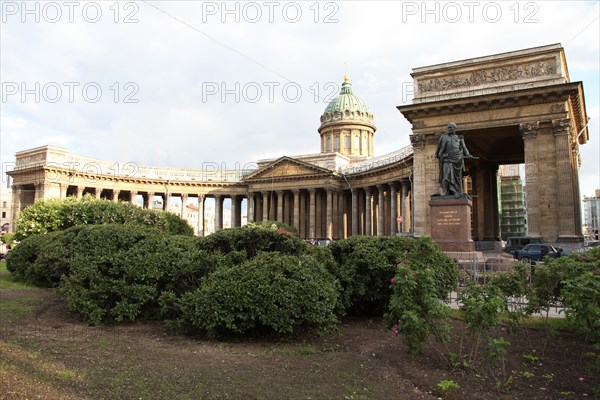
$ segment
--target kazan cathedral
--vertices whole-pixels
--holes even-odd
[[[211,224],[216,230],[253,221],[276,220],[296,227],[301,237],[310,240],[333,240],[355,235],[381,236],[390,235],[430,235],[434,223],[430,217],[429,198],[439,192],[439,166],[435,154],[438,141],[449,122],[454,122],[470,151],[479,158],[465,162],[465,187],[471,197],[470,216],[471,236],[478,250],[497,248],[500,242],[499,219],[498,167],[505,164],[525,164],[527,233],[568,248],[583,243],[578,176],[580,146],[588,141],[587,120],[582,82],[570,82],[563,48],[559,43],[534,48],[417,68],[412,71],[415,93],[412,103],[396,107],[412,125],[411,145],[382,156],[374,157],[375,132],[374,117],[364,101],[355,94],[349,79],[346,75],[339,95],[328,104],[320,118],[320,153],[257,161],[258,168],[251,171],[222,171],[218,174],[201,170],[139,166],[127,173],[115,174],[115,164],[119,164],[118,172],[128,171],[129,164],[98,160],[71,154],[64,148],[44,146],[17,152],[15,169],[7,173],[12,179],[13,222],[25,207],[41,199],[91,194],[97,197],[143,205],[149,209],[158,199],[165,210],[172,210],[172,204],[181,204],[181,216],[189,215],[188,202],[197,203],[194,227],[199,236],[206,233],[206,200],[213,197],[215,206]]]

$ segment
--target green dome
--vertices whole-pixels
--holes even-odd
[[[373,126],[373,116],[363,100],[352,92],[352,86],[347,76],[345,75],[340,94],[329,103],[321,117],[321,128],[328,125],[340,122],[348,122],[361,123]]]

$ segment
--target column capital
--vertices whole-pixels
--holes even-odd
[[[533,122],[523,123],[519,124],[519,128],[521,135],[523,139],[532,138],[537,136],[539,129],[539,121],[535,121],[537,122]]]
[[[300,189],[293,189],[290,191],[294,194],[298,194],[300,193]]]
[[[312,194],[316,193],[316,190],[318,189],[314,188],[309,188],[307,189],[310,194]]]
[[[371,192],[371,187],[369,186],[365,187],[362,189],[366,192],[364,193],[370,194]]]
[[[568,135],[571,124],[571,119],[567,118],[563,118],[561,119],[553,119],[552,122],[552,131],[555,136]]]

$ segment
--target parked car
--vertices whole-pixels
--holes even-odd
[[[558,248],[550,244],[546,244],[544,243],[540,244],[534,243],[536,244],[529,244],[525,246],[520,250],[516,251],[516,258],[526,263],[538,261],[542,261],[543,257],[557,258],[568,255],[562,248]]]
[[[516,258],[516,251],[523,249],[526,245],[531,244],[543,244],[543,238],[539,236],[518,236],[516,237],[508,237],[503,251],[508,253],[512,255]]]

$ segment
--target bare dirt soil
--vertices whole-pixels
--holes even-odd
[[[380,319],[347,319],[334,331],[322,337],[312,333],[282,337],[209,339],[170,332],[162,323],[133,323],[115,326],[89,327],[68,310],[61,299],[50,289],[0,289],[0,399],[352,399],[567,399],[594,398],[592,387],[600,385],[600,378],[591,373],[591,347],[581,338],[569,332],[532,329],[509,332],[503,326],[493,333],[510,341],[503,374],[500,362],[491,367],[482,362],[467,369],[452,367],[429,344],[419,356],[408,355],[400,339],[385,329]],[[455,319],[451,348],[453,352],[459,353],[464,323]],[[466,330],[462,340],[463,354],[471,348],[471,337]],[[460,387],[443,390],[437,384],[447,379]]]

